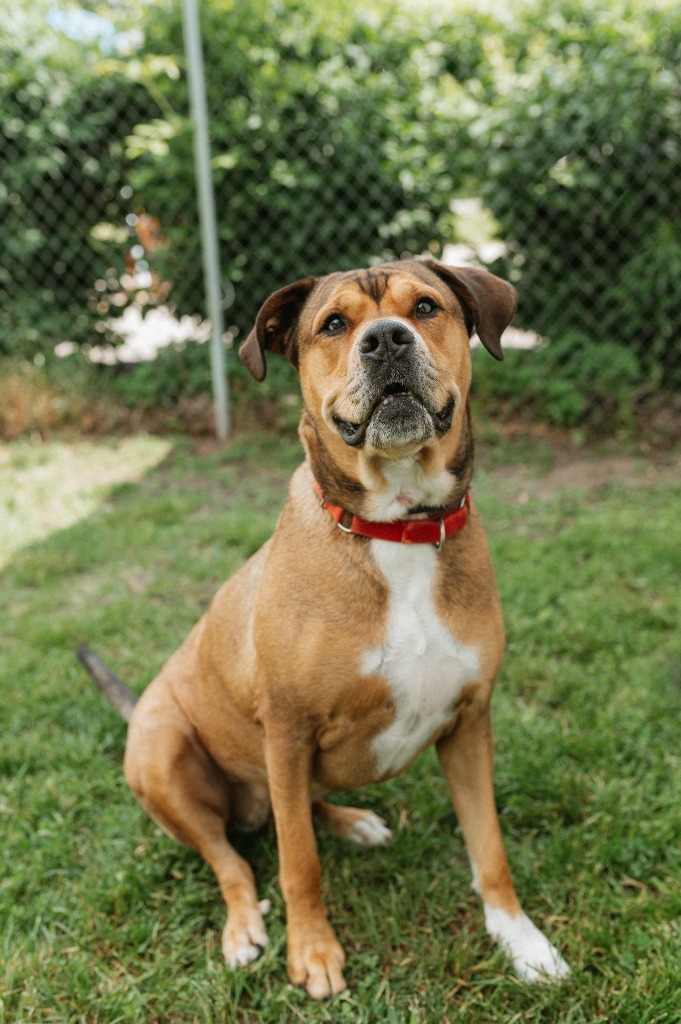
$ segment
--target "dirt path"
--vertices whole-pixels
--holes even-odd
[[[669,454],[662,459],[630,456],[617,454],[599,455],[560,451],[554,451],[552,467],[544,471],[525,464],[512,464],[506,467],[495,467],[489,474],[507,485],[513,500],[522,503],[534,497],[548,499],[558,492],[577,490],[592,494],[603,488],[617,483],[629,488],[642,488],[661,483],[681,483],[681,453]],[[481,468],[484,469],[484,460],[480,459]]]

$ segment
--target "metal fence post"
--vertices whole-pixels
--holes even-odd
[[[224,352],[222,340],[224,331],[219,253],[217,235],[214,195],[210,164],[210,152],[204,70],[199,19],[199,0],[183,0],[183,22],[186,59],[192,118],[194,123],[194,146],[196,181],[202,240],[202,250],[208,314],[212,323],[211,344],[211,366],[217,435],[223,441],[229,434],[229,407]]]

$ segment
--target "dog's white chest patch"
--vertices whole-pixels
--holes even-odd
[[[380,776],[399,772],[449,719],[463,687],[477,678],[479,662],[476,649],[455,640],[439,618],[433,601],[433,590],[438,554],[432,545],[407,546],[387,541],[371,540],[371,551],[390,588],[385,642],[365,655],[363,669],[366,674],[378,673],[387,679],[397,715],[389,727],[373,739],[373,746],[378,772]]]

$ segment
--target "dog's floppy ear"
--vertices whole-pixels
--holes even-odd
[[[285,287],[272,294],[265,302],[258,313],[254,327],[239,349],[239,357],[257,381],[261,383],[266,374],[265,350],[285,355],[295,368],[297,364],[296,325],[303,304],[317,280],[315,277],[308,277]]]
[[[500,342],[501,335],[510,322],[517,308],[517,296],[514,287],[504,280],[486,271],[472,268],[450,267],[434,260],[422,261],[444,281],[456,295],[463,306],[469,333],[476,331],[483,345],[497,360],[503,360],[503,355]]]

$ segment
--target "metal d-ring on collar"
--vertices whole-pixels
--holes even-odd
[[[440,517],[440,537],[438,542],[434,546],[439,554],[442,550],[443,546],[446,539],[446,534],[444,518]],[[465,503],[465,497],[464,500]]]

